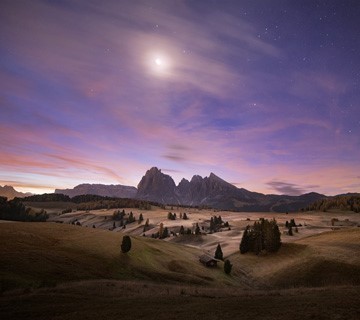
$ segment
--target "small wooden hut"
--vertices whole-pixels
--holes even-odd
[[[217,265],[218,260],[208,255],[204,254],[199,257],[199,261],[207,267],[216,267]]]

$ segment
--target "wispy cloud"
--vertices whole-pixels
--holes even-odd
[[[172,170],[177,180],[183,172],[187,178],[194,174],[207,175],[211,170],[230,181],[241,181],[242,187],[265,192],[303,192],[309,184],[330,193],[355,184],[349,172],[356,172],[360,155],[357,115],[357,94],[353,84],[341,70],[317,67],[315,63],[309,68],[296,63],[286,43],[264,35],[264,21],[240,16],[236,10],[215,10],[205,1],[142,1],[130,2],[108,1],[104,4],[96,1],[56,2],[35,0],[30,2],[2,1],[0,13],[0,49],[2,53],[0,80],[0,170],[6,172],[29,174],[44,175],[53,185],[55,180],[70,177],[77,181],[88,179],[136,185],[144,171],[154,165]],[[160,71],[153,66],[156,56],[162,56],[168,66]],[[333,173],[337,180],[335,184],[325,172]],[[306,175],[306,184],[296,172]]]
[[[279,193],[289,195],[294,195],[294,196],[303,194],[307,192],[307,190],[311,190],[315,188],[318,188],[320,186],[316,185],[300,186],[293,183],[286,182],[280,181],[271,181],[266,184],[268,185]]]

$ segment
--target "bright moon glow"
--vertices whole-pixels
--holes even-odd
[[[159,76],[168,76],[170,71],[171,67],[170,61],[166,55],[157,53],[149,53],[147,59],[147,67],[150,68],[153,74]]]

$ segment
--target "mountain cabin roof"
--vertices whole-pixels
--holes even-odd
[[[199,256],[199,261],[205,265],[208,266],[216,266],[218,261],[218,260],[206,254]]]

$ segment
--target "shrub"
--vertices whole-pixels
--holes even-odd
[[[224,267],[224,271],[226,274],[230,274],[232,269],[232,265],[233,266],[230,262],[231,261],[227,259],[226,261],[225,259]]]
[[[122,253],[126,253],[130,251],[131,247],[131,238],[129,236],[125,235],[124,237],[123,235],[123,238],[121,246],[121,251]]]

